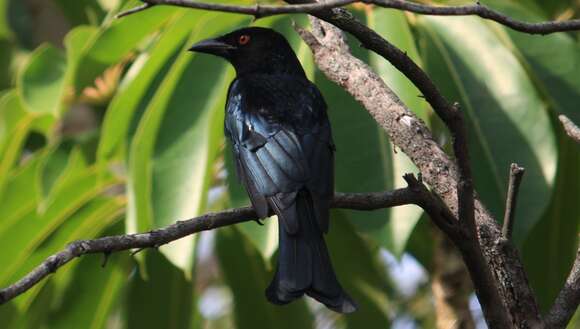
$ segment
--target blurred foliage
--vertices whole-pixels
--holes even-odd
[[[47,256],[63,248],[70,241],[110,234],[144,231],[210,211],[247,204],[248,199],[233,175],[230,155],[223,136],[223,109],[227,87],[234,75],[232,68],[218,59],[185,51],[192,42],[250,24],[274,28],[286,35],[301,60],[309,77],[316,82],[327,100],[337,146],[336,183],[338,191],[379,191],[403,186],[402,173],[417,171],[404,154],[398,151],[362,107],[315,69],[309,50],[292,29],[292,21],[306,26],[306,15],[281,16],[254,21],[238,15],[158,7],[119,20],[113,14],[139,4],[135,1],[109,0],[62,1],[0,0],[0,251],[0,286],[4,287],[24,275]],[[264,227],[251,223],[186,238],[131,258],[126,252],[112,255],[103,269],[97,256],[82,257],[0,309],[2,328],[310,328],[385,328],[403,317],[423,327],[432,325],[434,313],[427,283],[418,282],[414,294],[404,295],[388,269],[393,265],[384,259],[385,249],[399,259],[403,254],[413,254],[429,273],[432,250],[428,222],[419,208],[409,206],[369,213],[336,210],[328,242],[340,281],[363,307],[354,315],[338,316],[305,299],[283,308],[267,304],[263,291],[271,276],[276,257],[277,224],[269,219]],[[491,22],[471,17],[429,17],[358,5],[352,7],[359,18],[401,48],[427,71],[448,98],[460,102],[468,118],[472,159],[478,193],[497,218],[502,218],[510,162],[516,162],[527,168],[521,191],[515,234],[532,285],[544,310],[551,305],[567,274],[577,246],[580,217],[580,158],[579,147],[566,138],[555,117],[562,112],[580,123],[580,34],[562,33],[539,37],[514,32]],[[450,140],[417,89],[387,62],[350,40],[354,54],[368,62],[416,114],[428,123],[446,148]],[[578,1],[490,0],[485,3],[515,17],[532,21],[578,17]]]

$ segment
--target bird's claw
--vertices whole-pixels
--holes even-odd
[[[265,225],[264,224],[262,221],[262,219],[255,219],[256,223],[261,226]]]

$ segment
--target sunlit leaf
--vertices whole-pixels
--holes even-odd
[[[24,264],[22,264],[9,281],[13,282],[22,277],[43,261],[49,256],[63,249],[66,245],[72,241],[83,239],[90,239],[95,237],[102,231],[113,224],[123,212],[126,201],[124,197],[97,197],[89,202],[72,215],[49,236],[26,260]],[[58,299],[67,298],[63,294],[62,288],[68,284],[71,278],[72,272],[78,265],[74,262],[58,270],[59,275],[52,280],[56,290],[55,294]],[[21,310],[26,310],[31,302],[36,298],[37,290],[33,289],[20,297],[15,301]],[[35,288],[42,287],[48,281],[41,281]],[[95,270],[101,267],[95,266]],[[102,258],[98,257],[101,262]]]
[[[162,32],[157,41],[151,48],[138,57],[125,76],[107,111],[102,128],[102,132],[98,150],[98,161],[103,161],[112,156],[115,150],[126,141],[132,117],[147,99],[145,94],[155,86],[155,79],[163,72],[163,68],[172,62],[171,58],[178,51],[182,50],[184,42],[191,32],[190,30],[197,24],[197,20],[190,16],[179,15],[171,20],[166,29]]]
[[[77,72],[75,82],[75,90],[79,92],[92,83],[96,77],[113,64],[121,61],[123,57],[136,48],[138,44],[153,32],[159,30],[177,10],[167,6],[158,6],[137,14],[128,16],[121,19],[114,20],[102,27],[98,34],[93,36],[89,43],[84,48],[82,54],[79,58],[79,66],[83,68]]]
[[[564,283],[574,258],[578,240],[577,229],[580,219],[580,209],[577,204],[577,196],[580,192],[580,178],[577,170],[580,166],[577,147],[563,132],[559,123],[555,118],[557,114],[564,113],[577,122],[580,122],[577,100],[580,96],[580,45],[570,34],[558,33],[541,37],[517,33],[507,29],[498,28],[494,30],[504,44],[512,50],[527,69],[534,82],[552,111],[553,124],[560,133],[558,168],[558,176],[548,210],[526,240],[522,252],[528,276],[542,308],[547,311]],[[493,5],[509,15],[532,21],[546,20],[546,15],[534,15],[528,7],[516,2],[493,1]]]
[[[51,234],[76,211],[90,200],[101,193],[106,189],[118,181],[113,177],[99,181],[102,174],[95,167],[83,174],[71,179],[56,198],[46,206],[46,210],[42,213],[32,210],[25,214],[11,226],[4,229],[0,236],[0,246],[4,251],[0,256],[0,263],[8,264],[0,274],[0,284],[5,285],[9,277],[13,275],[27,259],[30,254]],[[20,239],[24,234],[27,239]]]
[[[510,163],[515,162],[526,168],[526,177],[520,190],[519,203],[527,205],[518,209],[518,219],[515,224],[514,235],[517,242],[521,243],[540,218],[549,202],[556,169],[557,150],[552,127],[545,107],[525,70],[509,50],[501,45],[497,37],[479,19],[451,17],[418,17],[419,27],[424,37],[423,58],[427,60],[427,69],[447,98],[460,103],[469,123],[471,158],[477,190],[486,205],[497,218],[502,218],[507,190],[508,174]]]
[[[35,50],[29,59],[28,63],[18,77],[18,91],[26,110],[34,113],[47,114],[58,116],[62,110],[62,104],[64,93],[66,65],[66,59],[61,50],[49,45],[43,45]]]
[[[8,177],[8,173],[19,158],[26,138],[30,130],[34,120],[33,116],[25,111],[15,91],[11,91],[0,98],[0,195],[2,194],[3,186],[5,181]]]

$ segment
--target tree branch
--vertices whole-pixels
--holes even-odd
[[[299,33],[312,50],[318,67],[326,74],[329,79],[337,83],[364,105],[374,118],[387,132],[391,140],[416,162],[426,176],[446,176],[449,167],[455,166],[433,140],[429,131],[419,119],[407,109],[393,92],[385,84],[365,63],[351,55],[343,36],[339,29],[315,19],[311,20],[312,32],[299,29]],[[474,228],[472,233],[466,229],[457,230],[458,224],[463,227],[462,219],[451,227],[439,225],[443,222],[432,220],[449,236],[461,252],[471,275],[490,328],[506,328],[511,326],[497,287],[479,247]],[[462,165],[466,165],[464,173],[467,183],[462,184],[464,193],[471,193],[471,210],[469,208],[469,201],[463,205],[463,211],[468,217],[470,210],[473,223],[473,188],[470,183],[470,174],[465,139],[459,138],[457,142],[457,149],[461,152]],[[453,119],[454,128],[463,129],[460,113],[450,113]],[[457,184],[455,180],[449,180],[448,190],[453,190]],[[457,207],[457,193],[452,203]],[[446,162],[446,168],[437,167]],[[462,197],[463,203],[470,197]],[[464,130],[457,135],[465,134]]]
[[[580,248],[577,253],[576,258],[571,271],[564,286],[560,292],[546,318],[546,323],[549,328],[560,329],[566,328],[567,325],[572,317],[578,309],[580,302]]]
[[[564,129],[569,137],[573,139],[576,143],[580,143],[580,128],[573,123],[568,117],[564,115],[560,115],[559,118]]]
[[[573,31],[580,30],[580,19],[576,19],[564,21],[549,21],[534,23],[516,20],[484,5],[480,4],[460,6],[437,6],[420,4],[402,0],[329,0],[317,3],[308,3],[300,5],[279,6],[273,5],[257,5],[253,6],[233,5],[218,3],[208,3],[186,0],[142,0],[144,5],[119,13],[118,18],[133,14],[147,9],[156,5],[167,5],[197,9],[251,15],[257,18],[283,14],[302,13],[312,14],[318,11],[341,7],[355,3],[362,3],[375,5],[380,7],[396,9],[424,15],[455,16],[475,16],[494,21],[510,28],[524,33],[545,35],[557,32]]]
[[[502,235],[504,239],[510,240],[512,235],[513,227],[515,220],[515,213],[517,205],[517,196],[519,191],[519,187],[525,171],[524,167],[519,167],[516,163],[512,163],[510,167],[510,172],[508,190],[508,195],[506,200],[506,204],[503,223],[502,231]]]
[[[75,258],[87,254],[103,253],[107,255],[114,252],[132,249],[156,248],[189,235],[203,231],[214,229],[256,219],[257,215],[251,207],[243,207],[204,215],[183,221],[179,221],[169,226],[144,233],[121,235],[104,237],[92,240],[81,240],[70,243],[65,249],[58,253],[50,256],[42,263],[17,282],[5,288],[0,291],[0,305],[5,303],[25,292],[52,273]],[[451,214],[447,208],[432,195],[420,181],[408,178],[413,175],[405,175],[405,179],[409,181],[409,187],[386,192],[368,193],[336,193],[335,197],[331,204],[331,208],[338,208],[368,211],[410,204],[415,204],[424,208],[427,213],[433,213],[437,221],[449,223]]]
[[[306,13],[313,13],[320,10],[340,7],[361,1],[359,0],[327,0],[326,2],[301,4],[297,5],[261,5],[257,4],[252,6],[234,5],[230,5],[222,3],[206,3],[197,1],[181,0],[141,0],[145,4],[120,13],[115,17],[119,18],[136,13],[157,5],[165,5],[210,11],[214,11],[250,15],[259,18],[283,14]]]
[[[363,2],[374,4],[381,7],[397,9],[427,15],[452,16],[478,16],[485,19],[491,20],[515,30],[530,34],[539,34],[543,35],[558,32],[580,30],[580,19],[564,21],[552,21],[533,23],[516,20],[501,13],[482,4],[478,1],[475,5],[453,6],[436,6],[420,4],[402,0],[371,0]]]
[[[318,66],[334,81],[345,88],[356,99],[361,102],[378,123],[388,134],[392,142],[404,152],[420,170],[426,181],[454,213],[458,213],[458,171],[456,166],[438,144],[434,142],[431,133],[421,120],[411,113],[370,69],[363,70],[353,76],[352,67],[339,66],[330,54],[325,61],[317,61]],[[521,328],[528,326],[538,328],[544,327],[537,302],[531,289],[517,250],[509,241],[502,241],[500,228],[495,220],[476,197],[474,204],[475,208],[475,219],[482,251],[500,288],[501,298],[506,304],[514,327]],[[345,9],[333,9],[316,12],[315,16],[332,24],[356,37],[362,45],[385,58],[408,78],[423,94],[436,113],[447,125],[452,133],[458,130],[450,125],[454,122],[455,111],[422,69],[404,53],[358,20]],[[312,0],[285,0],[292,3]],[[472,258],[466,258],[465,262],[472,262]],[[337,57],[343,56],[337,53]],[[454,242],[460,242],[457,238]]]

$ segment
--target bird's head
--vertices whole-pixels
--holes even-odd
[[[298,74],[304,76],[304,72],[294,52],[284,37],[276,31],[266,28],[250,27],[237,30],[216,38],[208,39],[199,42],[194,45],[188,50],[210,54],[221,57],[229,61],[235,68],[238,75],[251,74]]]

